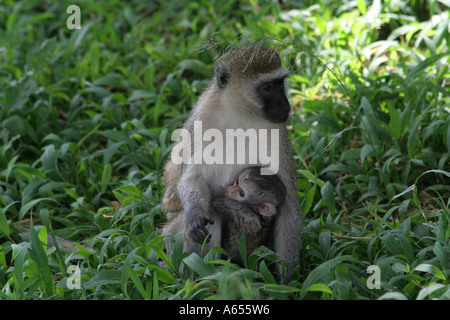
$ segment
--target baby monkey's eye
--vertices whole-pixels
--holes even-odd
[[[245,195],[245,193],[241,190],[240,189],[239,195],[242,197],[246,196]]]

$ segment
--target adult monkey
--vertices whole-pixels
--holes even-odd
[[[191,135],[192,141],[178,141],[194,146],[194,122],[201,121],[203,133],[208,129],[217,129],[225,136],[226,129],[279,129],[279,141],[275,141],[279,150],[279,169],[277,173],[286,188],[286,201],[282,204],[276,217],[271,239],[267,245],[275,251],[281,258],[289,263],[288,269],[281,269],[288,277],[299,263],[300,245],[300,237],[302,225],[298,200],[296,169],[284,123],[289,116],[290,106],[285,94],[284,80],[287,76],[286,70],[282,67],[280,58],[273,49],[258,45],[248,45],[232,50],[220,58],[213,79],[194,107],[184,127]],[[222,195],[225,187],[244,169],[255,164],[246,163],[222,164],[196,164],[193,156],[188,163],[175,164],[171,159],[166,163],[164,176],[166,188],[162,202],[162,209],[167,213],[168,221],[161,232],[169,234],[185,233],[185,251],[200,253],[203,240],[210,234],[206,249],[221,245],[222,233],[222,217],[210,211],[210,202],[212,198]],[[243,151],[247,162],[250,157],[248,143]],[[268,136],[266,149],[271,150],[271,138]],[[170,251],[170,243],[166,240],[166,245]],[[258,165],[262,164],[258,154]]]

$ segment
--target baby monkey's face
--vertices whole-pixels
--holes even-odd
[[[249,204],[253,204],[257,205],[259,203],[250,203],[250,201],[254,199],[257,194],[257,190],[255,190],[255,185],[251,181],[247,174],[244,172],[240,173],[236,179],[227,187],[226,193],[226,197]]]
[[[266,216],[270,216],[276,213],[276,208],[272,201],[270,201],[263,185],[258,185],[258,183],[255,174],[249,170],[245,170],[238,175],[238,176],[226,189],[226,197],[232,199],[239,201],[245,204],[253,207],[258,210],[259,214]]]

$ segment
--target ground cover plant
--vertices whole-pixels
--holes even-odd
[[[448,1],[363,1],[151,1],[77,1],[81,14],[81,29],[69,30],[66,24],[70,1],[5,1],[0,6],[0,299],[450,299],[450,73],[449,66],[450,18]],[[304,222],[302,261],[291,282],[282,285],[277,282],[275,254],[263,246],[251,255],[242,269],[226,260],[213,260],[211,253],[201,255],[182,253],[182,236],[173,237],[173,254],[167,257],[159,229],[165,218],[160,209],[162,168],[171,151],[171,132],[180,126],[213,73],[215,48],[259,38],[277,39],[285,65],[292,71],[289,80],[293,113],[287,124],[298,169],[298,185]],[[47,234],[77,241],[78,252],[69,252],[47,244]],[[25,226],[31,229],[23,235],[19,229]],[[157,261],[164,261],[169,268],[161,268]]]

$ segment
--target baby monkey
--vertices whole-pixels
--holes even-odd
[[[216,198],[212,202],[212,208],[222,219],[222,248],[225,249],[233,261],[242,265],[242,261],[238,247],[239,240],[242,233],[245,235],[247,252],[251,253],[257,248],[262,245],[267,245],[271,238],[273,227],[273,217],[278,211],[279,206],[285,201],[286,193],[286,188],[277,175],[261,175],[260,171],[261,167],[250,167],[243,170],[238,176],[232,184],[227,187],[226,193],[225,197]]]

